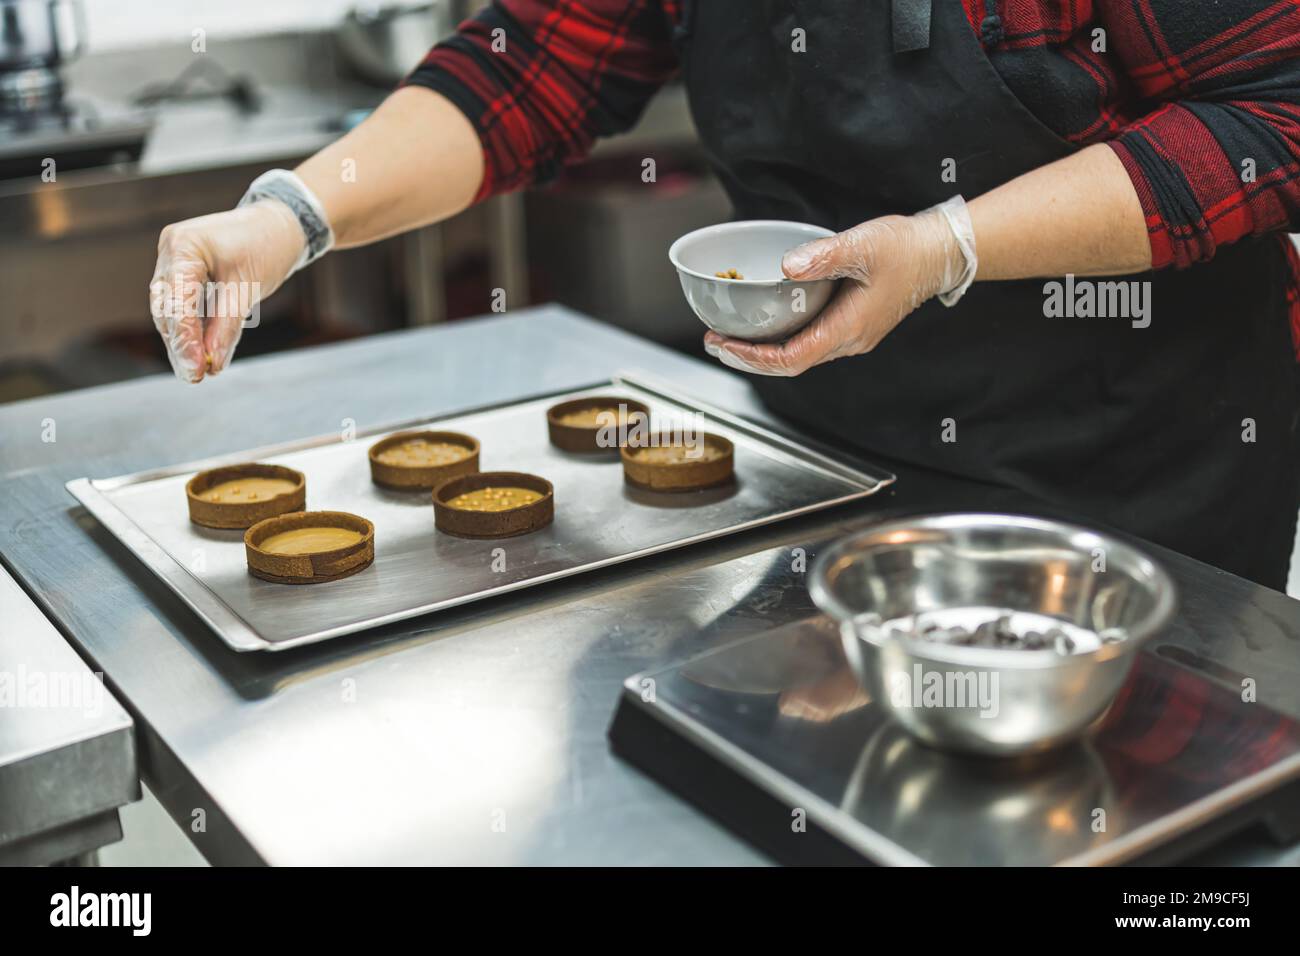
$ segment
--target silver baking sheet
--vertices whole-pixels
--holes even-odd
[[[850,465],[721,411],[701,405],[660,386],[621,376],[590,387],[374,429],[346,441],[332,435],[109,479],[71,481],[66,488],[236,651],[279,650],[332,638],[778,521],[874,494],[895,477],[859,463]],[[365,516],[375,525],[376,558],[371,567],[351,577],[317,585],[295,586],[263,582],[247,573],[241,531],[209,530],[189,522],[184,485],[195,472],[222,464],[257,460],[290,466],[306,474],[309,510],[342,510]],[[555,487],[555,521],[545,529],[511,539],[462,540],[436,531],[429,492],[387,492],[371,482],[366,450],[379,438],[395,431],[432,426],[470,433],[481,440],[481,470],[520,470],[548,477]],[[602,460],[560,452],[549,444],[544,412],[551,404],[589,394],[610,394],[639,399],[650,407],[655,430],[688,420],[734,441],[736,482],[728,487],[683,494],[645,492],[625,485],[617,458]]]

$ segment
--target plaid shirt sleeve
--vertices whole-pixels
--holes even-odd
[[[1300,226],[1300,0],[962,0],[971,24],[991,51],[1056,50],[1062,67],[1089,79],[1070,101],[1036,104],[1064,122],[1063,136],[1081,144],[1106,140],[1114,149],[1131,177],[1145,213],[1155,267],[1186,266],[1211,258],[1218,246],[1247,236]],[[682,0],[497,0],[433,50],[405,82],[437,90],[455,103],[475,125],[485,152],[485,175],[477,199],[555,177],[564,164],[582,159],[597,138],[631,128],[655,91],[677,68],[670,42]],[[1104,28],[1104,50],[1096,49],[1096,27]],[[1010,64],[994,55],[1000,71]],[[1300,285],[1290,293],[1300,302]]]
[[[433,89],[450,99],[474,125],[485,150],[485,173],[476,200],[554,178],[565,165],[585,157],[596,139],[632,128],[655,92],[678,69],[671,43],[673,27],[679,17],[678,0],[496,0],[461,26],[456,35],[434,48],[404,82]]]
[[[1218,0],[1214,4],[1174,0],[1095,0],[1100,21],[1137,101],[1149,104],[1146,114],[1122,126],[1109,142],[1127,169],[1145,212],[1155,267],[1183,267],[1212,258],[1218,246],[1248,236],[1283,229],[1300,229],[1300,0]]]

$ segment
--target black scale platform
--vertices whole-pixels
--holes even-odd
[[[740,641],[681,664],[628,679],[609,733],[615,751],[782,862],[971,865],[1173,863],[1235,831],[1261,823],[1279,843],[1300,837],[1300,722],[1259,703],[1245,703],[1230,682],[1204,673],[1204,661],[1171,645],[1159,652],[1143,650],[1131,678],[1096,731],[1084,742],[1034,759],[990,760],[947,754],[919,744],[859,690],[842,652],[836,626],[817,616]]]

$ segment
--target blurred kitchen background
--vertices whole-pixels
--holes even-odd
[[[158,231],[169,222],[232,207],[254,176],[271,167],[290,167],[362,119],[432,45],[484,0],[376,3],[322,0],[0,0],[0,402],[169,370],[147,309]],[[445,223],[359,250],[334,253],[294,278],[263,307],[257,334],[245,334],[238,354],[246,356],[491,312],[491,289],[506,288],[508,309],[556,300],[676,348],[698,352],[701,330],[685,303],[665,251],[672,240],[690,229],[727,218],[730,205],[704,166],[679,83],[662,90],[634,132],[602,143],[590,159],[545,190],[493,199]],[[655,158],[657,182],[642,182],[642,159]]]

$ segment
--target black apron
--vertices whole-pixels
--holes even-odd
[[[755,376],[754,384],[773,411],[822,436],[904,461],[1016,488],[1282,590],[1296,521],[1297,480],[1291,435],[1297,407],[1293,356],[1284,301],[1286,259],[1275,237],[1223,247],[1213,261],[1188,269],[1115,278],[1149,283],[1149,327],[1136,329],[1127,317],[1046,317],[1044,280],[976,284],[952,310],[932,301],[908,316],[871,354],[831,362],[789,379]],[[970,199],[1075,149],[1031,114],[1000,78],[957,0],[934,0],[927,48],[915,49],[916,23],[893,22],[891,8],[930,9],[922,0],[689,0],[675,38],[699,135],[741,217],[806,221],[839,231],[881,215],[913,213],[960,193]],[[793,52],[797,29],[804,31],[807,52]],[[955,161],[956,183],[941,176],[948,160]]]

